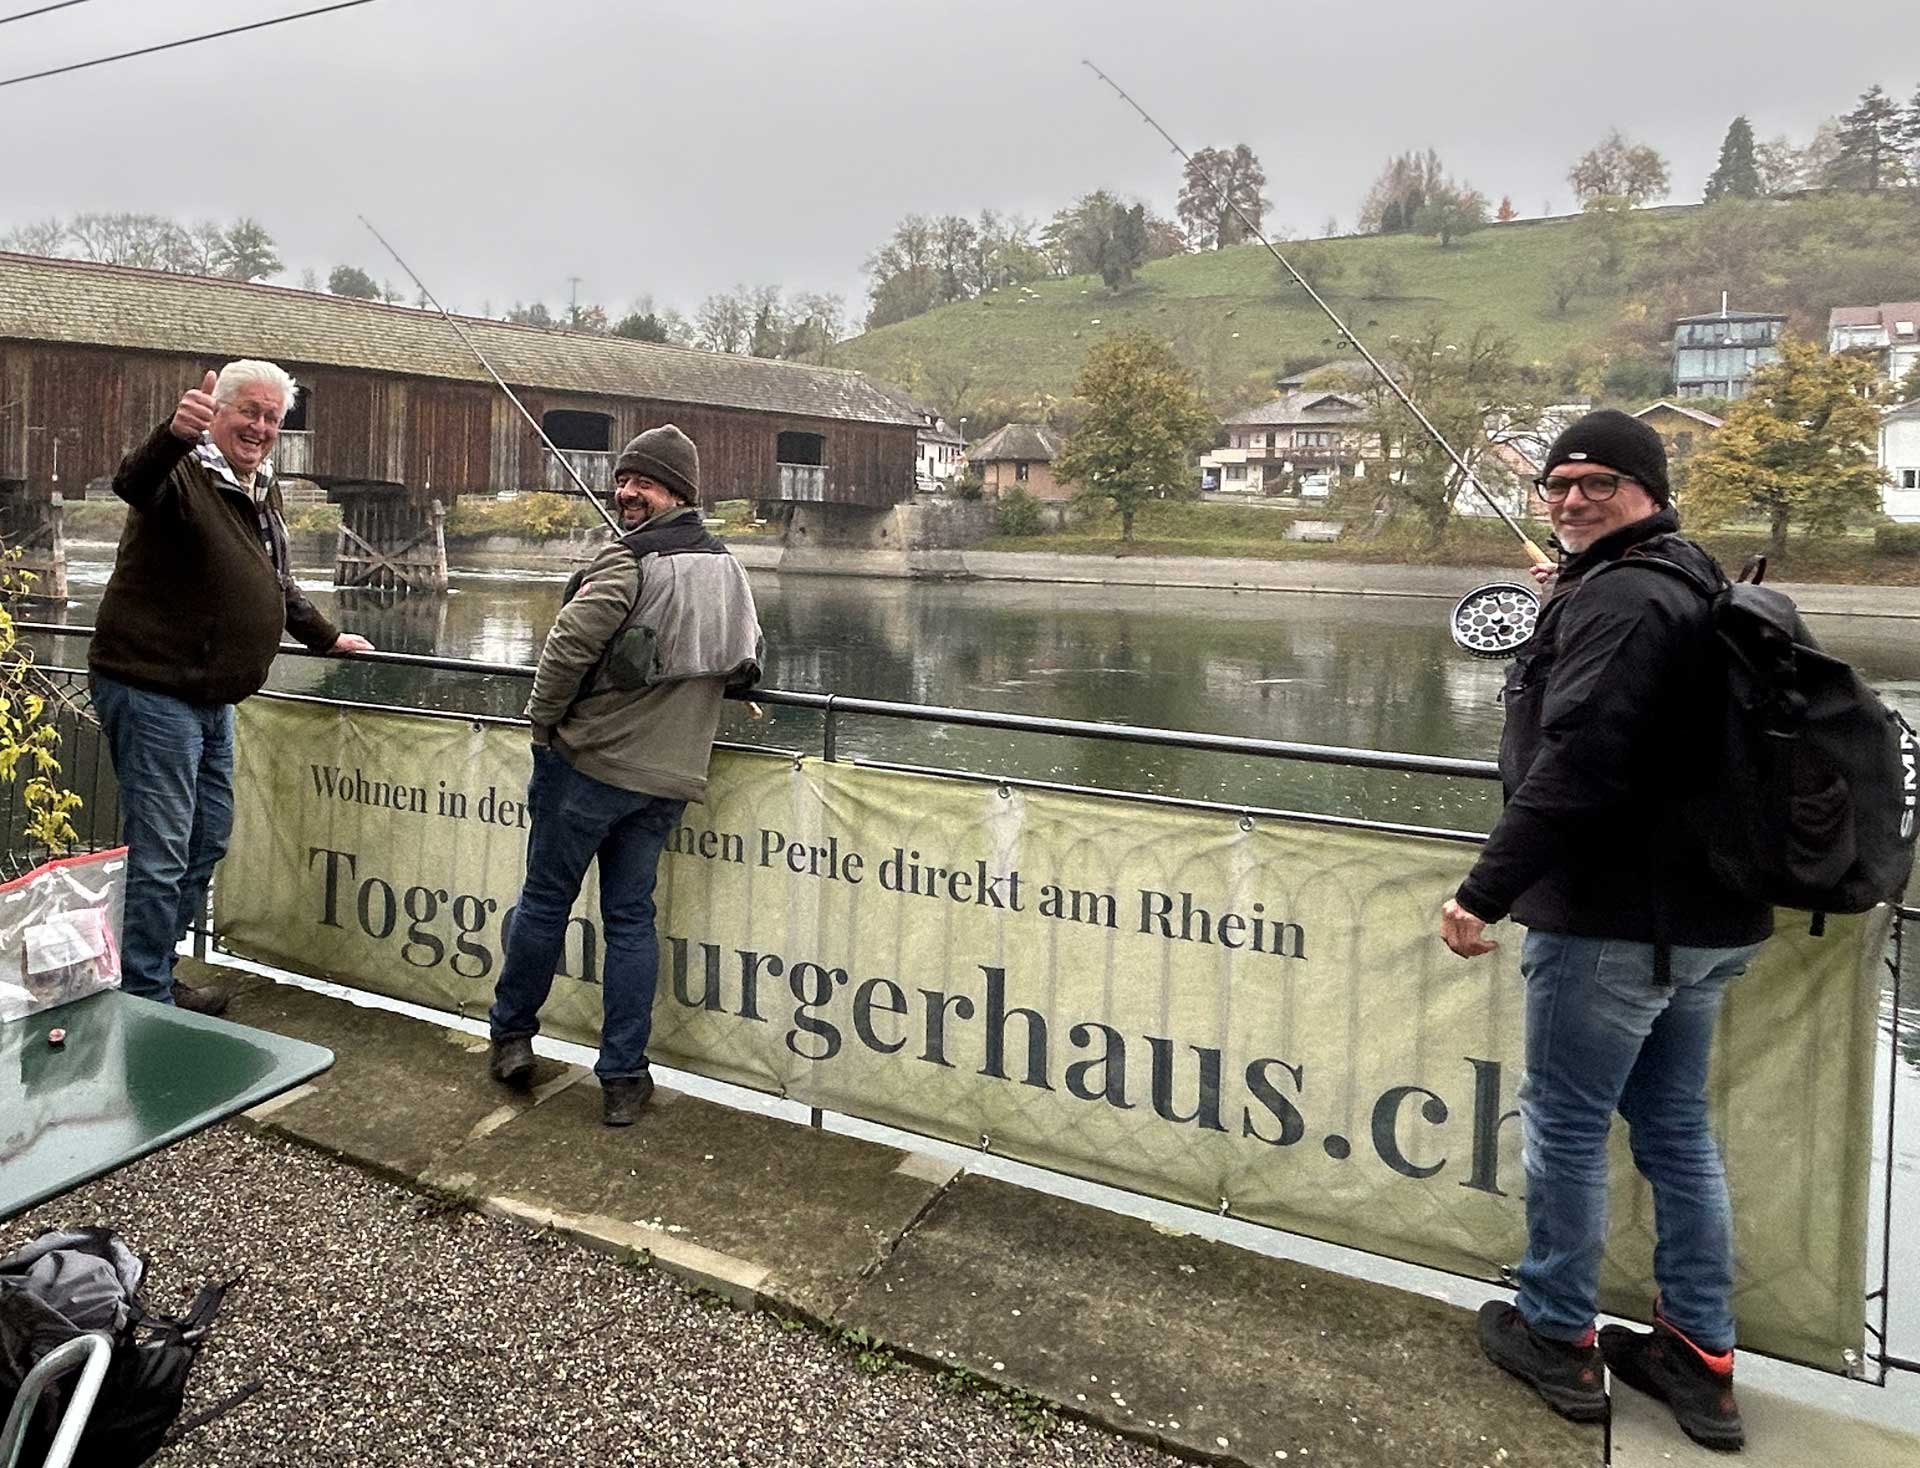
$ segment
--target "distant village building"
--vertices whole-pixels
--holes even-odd
[[[1780,358],[1779,343],[1785,331],[1786,313],[1730,311],[1723,293],[1722,309],[1716,314],[1683,317],[1675,321],[1672,345],[1672,374],[1678,398],[1705,397],[1733,400],[1745,395],[1755,370]]]
[[[1879,463],[1889,476],[1889,482],[1883,491],[1883,510],[1896,521],[1920,522],[1920,398],[1888,410],[1883,416],[1879,439]]]
[[[1363,428],[1368,405],[1352,394],[1322,389],[1296,389],[1226,419],[1228,444],[1200,456],[1203,488],[1254,494],[1303,494],[1323,498],[1338,475],[1357,477],[1364,473],[1362,456],[1369,436]]]
[[[1920,303],[1911,301],[1870,306],[1840,306],[1830,309],[1828,351],[1862,355],[1874,362],[1882,379],[1898,383],[1920,362]]]
[[[1052,466],[1063,450],[1062,441],[1052,428],[1040,424],[1009,423],[967,451],[968,461],[982,479],[986,495],[997,498],[1017,488],[1043,500],[1063,500],[1072,497],[1073,489],[1056,479]]]
[[[1632,415],[1645,422],[1659,434],[1666,446],[1670,462],[1678,464],[1700,450],[1723,424],[1723,419],[1704,411],[1660,399]]]
[[[900,390],[882,386],[881,390],[917,420],[915,476],[917,489],[925,494],[940,491],[959,473],[965,461],[964,437],[950,426],[936,408]]]

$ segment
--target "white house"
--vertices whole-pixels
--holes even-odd
[[[1831,309],[1829,323],[1829,352],[1855,351],[1870,355],[1876,362],[1883,378],[1898,383],[1920,360],[1920,302],[1901,302],[1867,306],[1839,306]]]
[[[1884,414],[1879,435],[1879,462],[1892,481],[1883,489],[1883,509],[1892,519],[1904,522],[1920,522],[1920,398],[1889,410]]]

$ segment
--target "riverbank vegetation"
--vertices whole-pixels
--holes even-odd
[[[1443,543],[1434,543],[1421,522],[1392,522],[1373,534],[1367,517],[1246,505],[1155,500],[1135,511],[1133,543],[1120,542],[1118,514],[1094,510],[1076,518],[1063,532],[992,536],[979,550],[1099,556],[1225,557],[1270,560],[1331,560],[1377,564],[1521,566],[1524,560],[1510,531],[1492,519],[1459,517]],[[1841,584],[1920,585],[1920,525],[1855,526],[1836,535],[1789,534],[1785,552],[1769,561],[1768,579]],[[1770,527],[1754,521],[1735,521],[1698,538],[1733,575],[1750,556],[1769,551]],[[1305,541],[1285,538],[1296,519],[1338,529],[1337,540]],[[1534,540],[1543,544],[1551,529],[1543,520],[1522,523]]]

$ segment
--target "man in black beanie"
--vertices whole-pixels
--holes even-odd
[[[1707,1121],[1707,1062],[1722,995],[1772,929],[1772,909],[1730,893],[1711,874],[1703,834],[1680,817],[1681,796],[1712,776],[1716,665],[1706,597],[1680,577],[1635,561],[1667,559],[1713,588],[1726,580],[1707,552],[1678,534],[1661,439],[1639,420],[1611,409],[1584,416],[1554,441],[1537,484],[1564,555],[1534,632],[1507,676],[1500,762],[1506,805],[1478,860],[1442,913],[1442,941],[1465,959],[1494,950],[1484,928],[1510,915],[1527,929],[1520,961],[1526,988],[1525,1069],[1520,1090],[1528,1240],[1514,1303],[1490,1301],[1479,1314],[1483,1350],[1573,1420],[1597,1420],[1606,1413],[1601,1360],[1628,1384],[1666,1400],[1689,1436],[1716,1449],[1740,1447],[1744,1433],[1733,1395],[1732,1218],[1721,1158]],[[1615,1110],[1628,1120],[1635,1163],[1654,1188],[1657,1238],[1653,1331],[1594,1330],[1599,1269],[1607,1231],[1607,1137]]]
[[[539,659],[527,712],[535,748],[526,805],[530,817],[525,880],[506,929],[504,958],[490,1013],[490,1073],[498,1082],[524,1089],[536,1066],[532,1043],[562,955],[567,923],[589,865],[598,862],[604,950],[601,1046],[595,1070],[603,1091],[603,1120],[610,1126],[632,1125],[654,1090],[647,1053],[659,960],[653,895],[659,861],[689,801],[702,801],[724,691],[758,681],[761,657],[760,628],[745,573],[700,517],[699,452],[687,435],[670,423],[633,437],[615,462],[615,499],[625,531],[573,578]]]

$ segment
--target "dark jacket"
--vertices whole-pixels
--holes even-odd
[[[316,651],[330,649],[339,632],[302,594],[292,576],[278,486],[268,486],[266,497],[272,553],[262,538],[259,515],[252,498],[195,455],[195,446],[180,439],[164,423],[121,463],[112,488],[131,507],[89,649],[89,669],[127,684],[201,704],[231,704],[250,696],[263,685],[285,629]]]
[[[1691,828],[1682,811],[1683,797],[1714,776],[1709,749],[1725,687],[1705,598],[1674,575],[1619,564],[1630,552],[1679,562],[1717,586],[1726,578],[1707,553],[1681,536],[1670,510],[1614,532],[1564,564],[1536,628],[1508,674],[1500,766],[1506,801],[1503,813],[1456,899],[1486,922],[1510,915],[1529,928],[1570,935],[1695,946],[1730,946],[1759,941],[1771,931],[1772,909],[1736,896],[1712,880],[1704,855],[1711,833]]]

